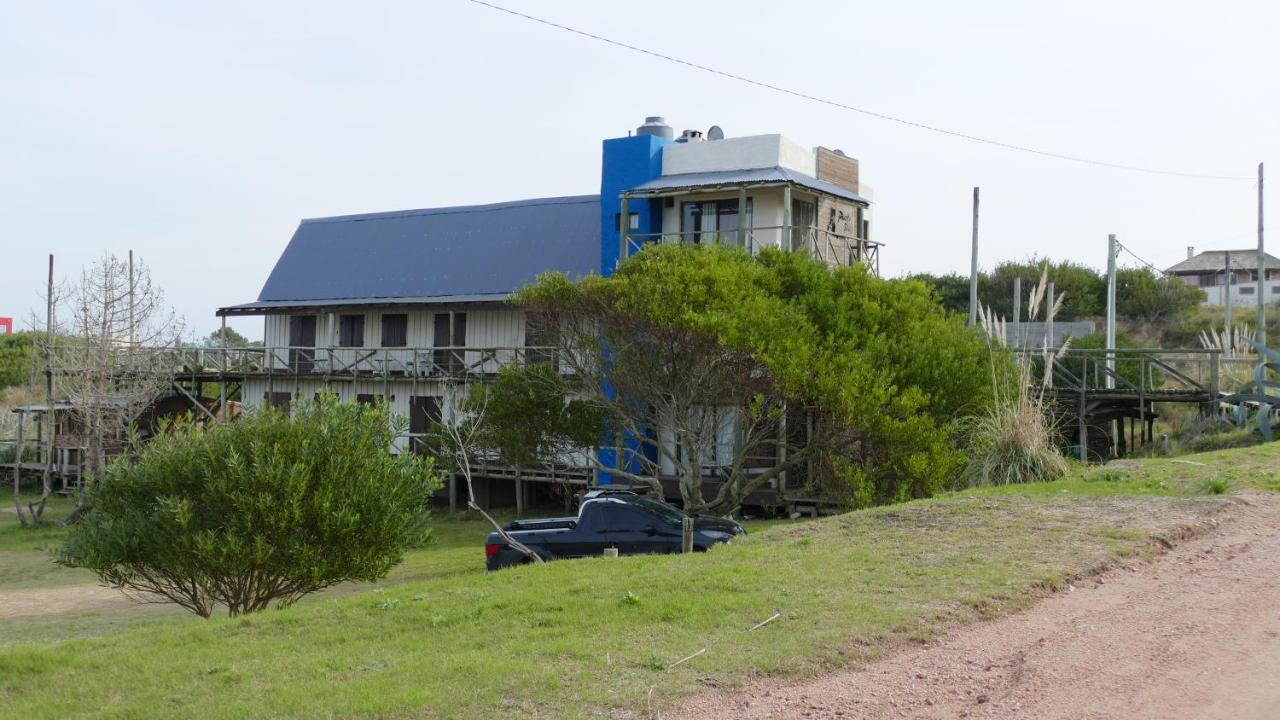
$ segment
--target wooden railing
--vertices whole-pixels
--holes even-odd
[[[1113,350],[1068,348],[1064,351],[1043,353],[1037,350],[1023,351],[1043,359],[1037,362],[1038,380],[1045,383],[1054,394],[1113,395],[1155,400],[1171,399],[1206,402],[1217,397],[1220,385],[1220,351],[1211,349],[1117,349]]]
[[[180,377],[192,375],[245,375],[294,374],[336,377],[475,377],[495,374],[504,366],[546,363],[558,368],[560,349],[549,346],[378,348],[278,346],[280,347],[220,348],[192,347],[164,348],[155,351],[173,354],[175,372]]]
[[[629,258],[649,243],[724,244],[741,247],[754,254],[764,247],[775,247],[797,251],[805,251],[813,257],[831,265],[867,264],[874,270],[878,270],[878,250],[881,244],[864,238],[839,234],[812,226],[768,226],[721,230],[695,231],[678,231],[658,233],[626,233],[626,254]]]

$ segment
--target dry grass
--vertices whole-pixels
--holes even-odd
[[[970,486],[996,485],[1055,480],[1067,473],[1068,465],[1054,444],[1055,432],[1045,406],[1043,386],[1038,387],[1034,377],[1034,356],[1027,351],[1016,355],[1014,376],[1003,383],[993,380],[993,404],[986,413],[971,419],[965,427],[969,438],[969,462],[961,479]],[[994,370],[996,353],[1007,351],[1007,330],[1003,319],[993,315],[989,308],[979,308],[981,326],[987,334]],[[1047,265],[1038,283],[1031,289],[1027,320],[1035,320],[1044,304],[1047,281]],[[1053,307],[1045,308],[1046,320],[1055,317],[1065,297],[1065,292],[1057,297]],[[1050,338],[1046,337],[1041,352],[1041,362],[1050,362]],[[1065,342],[1055,353],[1067,349]]]

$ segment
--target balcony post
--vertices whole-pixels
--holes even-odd
[[[738,201],[738,245],[746,249],[747,241],[747,230],[746,226],[747,218],[747,192],[745,186],[739,188]]]
[[[792,227],[792,189],[790,184],[783,186],[783,209],[782,236],[779,240],[779,247],[784,250],[789,251],[793,250],[793,246],[792,238],[794,234]]]
[[[625,194],[621,197],[620,206],[620,212],[618,221],[620,238],[620,250],[618,258],[619,264],[628,257],[629,203],[629,199]]]
[[[224,423],[229,415],[226,407],[227,399],[227,388],[226,379],[229,368],[228,359],[228,348],[226,314],[221,315],[221,340],[222,358],[219,387],[219,414]]]

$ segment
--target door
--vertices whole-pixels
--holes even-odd
[[[816,211],[814,203],[805,200],[793,199],[792,204],[792,233],[791,250],[806,249],[810,246],[810,239],[816,219]]]
[[[309,373],[314,369],[314,350],[316,343],[316,316],[312,315],[305,316],[291,316],[289,324],[289,366],[294,372]]]
[[[604,505],[604,534],[609,545],[618,547],[620,554],[645,554],[671,552],[673,541],[678,543],[678,536],[673,536],[670,529],[658,518],[640,509],[624,503],[609,503]]]
[[[432,424],[439,422],[442,418],[441,405],[441,398],[437,396],[410,396],[409,431],[411,435],[410,444],[411,451],[417,454],[430,454],[434,449],[426,438],[421,437],[430,431]]]
[[[466,313],[436,313],[433,318],[433,344],[435,348],[433,355],[433,362],[439,372],[456,373],[465,369],[463,348],[466,343]]]

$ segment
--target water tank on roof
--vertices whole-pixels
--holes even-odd
[[[636,135],[652,135],[660,137],[666,140],[672,140],[674,136],[674,132],[672,127],[666,124],[663,116],[648,116],[642,125],[637,128]]]

